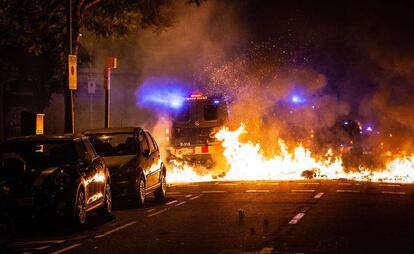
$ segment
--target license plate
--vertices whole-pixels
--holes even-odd
[[[194,148],[181,148],[176,150],[177,155],[182,156],[180,155],[185,155],[194,154]]]

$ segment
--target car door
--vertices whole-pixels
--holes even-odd
[[[138,141],[141,149],[140,150],[140,165],[139,165],[142,169],[147,181],[146,185],[147,189],[150,185],[151,187],[150,179],[148,179],[149,171],[151,165],[150,160],[151,162],[150,154],[150,150],[148,142],[144,131],[140,131],[138,135]]]
[[[105,167],[102,160],[97,155],[95,151],[90,143],[87,138],[83,138],[82,141],[86,149],[86,152],[91,155],[92,160],[90,164],[87,168],[86,171],[87,180],[87,184],[86,188],[88,193],[87,196],[87,206],[91,206],[102,201],[104,197],[105,179]]]
[[[154,183],[153,184],[155,185],[159,183],[160,176],[161,170],[161,158],[157,143],[156,144],[155,140],[149,132],[146,132],[149,142],[152,144],[153,150],[151,154],[152,160],[151,172]]]

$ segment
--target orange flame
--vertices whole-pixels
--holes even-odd
[[[223,155],[225,156],[229,167],[225,175],[216,180],[297,180],[305,178],[303,174],[304,170],[312,173],[312,177],[319,179],[337,179],[341,178],[364,181],[410,182],[414,182],[414,155],[395,159],[389,162],[383,170],[376,171],[360,168],[358,172],[345,172],[340,155],[335,157],[331,151],[326,154],[323,159],[317,159],[313,157],[311,151],[300,145],[294,148],[290,154],[288,147],[284,141],[279,139],[278,144],[280,153],[270,158],[266,158],[259,144],[248,141],[244,143],[240,142],[240,136],[247,133],[243,123],[237,130],[231,131],[226,127],[222,128],[216,135],[216,138],[221,141],[224,149]],[[211,174],[204,175],[200,175],[190,166],[184,163],[180,164],[176,163],[168,177],[169,182],[187,182],[210,181],[214,178]]]

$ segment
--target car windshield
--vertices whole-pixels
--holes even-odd
[[[114,134],[99,134],[90,135],[90,140],[97,153],[101,156],[112,156],[129,155],[133,155],[138,153],[138,147],[134,141],[135,137],[134,137],[133,133],[116,133]]]
[[[14,153],[20,155],[24,160],[28,168],[42,168],[58,166],[65,165],[75,165],[78,161],[78,157],[76,149],[73,140],[60,140],[58,141],[24,141],[10,142],[5,144],[2,149],[2,153]]]

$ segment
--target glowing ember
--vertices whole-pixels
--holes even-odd
[[[307,177],[322,179],[337,179],[341,178],[354,180],[369,181],[408,182],[414,182],[414,156],[407,156],[391,160],[383,170],[379,171],[373,171],[361,168],[356,172],[345,172],[343,166],[341,157],[334,157],[330,150],[322,159],[317,159],[313,157],[311,151],[300,145],[294,148],[291,153],[284,141],[280,139],[278,143],[280,152],[276,155],[270,158],[266,158],[259,144],[248,141],[244,143],[240,142],[240,136],[248,133],[243,124],[236,130],[231,132],[228,128],[224,128],[216,134],[216,138],[221,141],[224,148],[224,155],[230,168],[225,170],[226,174],[216,180],[298,180]],[[187,182],[210,181],[214,178],[211,174],[203,175],[198,174],[190,165],[176,163],[168,177],[169,182]]]

